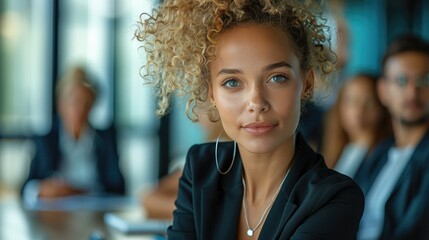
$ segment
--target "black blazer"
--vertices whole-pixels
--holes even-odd
[[[270,211],[262,228],[259,239],[297,239],[301,240],[310,239],[354,239],[363,210],[364,201],[362,192],[352,179],[327,168],[322,157],[311,149],[298,133],[295,155],[293,163],[289,173]],[[173,224],[168,230],[168,239],[220,239],[224,240],[237,238],[238,223],[242,206],[243,188],[241,179],[242,173],[242,163],[239,154],[230,172],[224,176],[218,173],[214,160],[215,148],[214,143],[193,146],[189,151],[183,174],[179,182],[179,190]],[[219,143],[219,158],[221,169],[227,169],[232,157],[233,143]]]
[[[383,228],[380,239],[392,240],[399,239],[411,239],[415,240],[422,239],[429,239],[429,164],[429,130],[416,147],[416,148],[403,172],[399,178],[391,194],[386,203]],[[387,160],[387,152],[394,144],[393,138],[379,145],[369,157],[361,166],[355,177],[356,182],[360,185],[364,193],[367,194],[383,166]]]
[[[96,165],[99,181],[103,192],[117,194],[125,194],[125,187],[124,178],[119,167],[119,158],[117,150],[116,134],[113,127],[105,130],[99,130],[95,129],[94,145],[96,160],[97,161]],[[61,155],[59,144],[59,123],[55,121],[53,127],[50,133],[44,136],[35,137],[34,140],[36,151],[35,155],[32,160],[28,176],[24,184],[33,179],[44,179],[50,177],[60,167]]]

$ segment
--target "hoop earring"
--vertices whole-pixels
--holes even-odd
[[[218,161],[218,154],[217,156],[218,149],[218,145],[220,137],[224,131],[222,131],[217,138],[215,146],[215,159],[218,172],[223,175],[227,174],[231,169],[234,163],[236,154],[236,143],[234,140],[234,148],[232,160],[231,164],[227,170],[226,172],[222,172],[220,169]]]

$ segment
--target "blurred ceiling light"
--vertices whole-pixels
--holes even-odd
[[[19,38],[22,34],[24,32],[24,28],[25,22],[19,14],[20,13],[12,12],[14,11],[9,11],[0,16],[0,36],[3,38],[8,42],[13,43],[17,43]]]

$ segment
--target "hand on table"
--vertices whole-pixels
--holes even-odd
[[[42,198],[52,198],[63,197],[67,196],[74,195],[82,194],[84,191],[72,187],[63,181],[63,180],[59,179],[51,178],[53,179],[48,179],[40,181],[39,197]]]

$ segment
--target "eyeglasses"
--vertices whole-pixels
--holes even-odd
[[[405,75],[394,76],[396,77],[386,78],[391,82],[402,88],[406,87],[412,78]],[[414,77],[414,81],[413,82],[416,87],[421,88],[428,88],[429,86],[429,73],[423,75]]]

